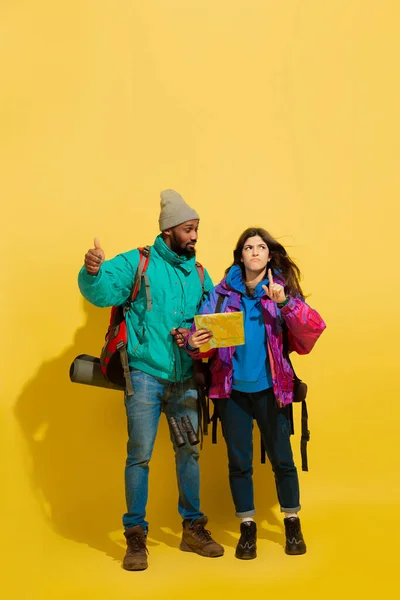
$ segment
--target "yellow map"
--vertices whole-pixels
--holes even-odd
[[[212,348],[226,347],[242,345],[245,343],[244,329],[243,312],[231,312],[229,313],[203,314],[194,316],[196,329],[206,329],[212,332],[213,336],[208,343],[201,347],[201,351],[205,352]]]

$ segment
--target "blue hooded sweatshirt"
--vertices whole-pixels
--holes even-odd
[[[267,350],[266,332],[260,299],[265,293],[261,285],[268,284],[268,278],[261,282],[256,287],[252,296],[247,294],[240,267],[235,264],[230,270],[226,279],[227,284],[241,296],[241,309],[244,314],[245,344],[236,347],[233,357],[233,381],[232,388],[242,392],[258,392],[272,387],[272,379]]]

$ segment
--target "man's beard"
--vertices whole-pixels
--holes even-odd
[[[184,250],[183,248],[181,255],[185,256],[189,259],[193,258],[196,254],[196,250],[195,246],[193,249],[188,249],[187,246]]]
[[[192,249],[190,249],[186,246],[183,248],[176,243],[175,240],[171,239],[171,249],[179,256],[184,256],[189,259],[192,258],[196,255],[196,251],[195,247]]]

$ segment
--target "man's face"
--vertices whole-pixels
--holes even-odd
[[[191,220],[163,232],[166,244],[178,255],[184,255],[191,259],[195,254],[195,247],[198,237],[199,219]]]

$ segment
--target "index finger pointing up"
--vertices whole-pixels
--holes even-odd
[[[268,275],[269,283],[270,285],[274,283],[271,269],[269,267],[268,271]]]

